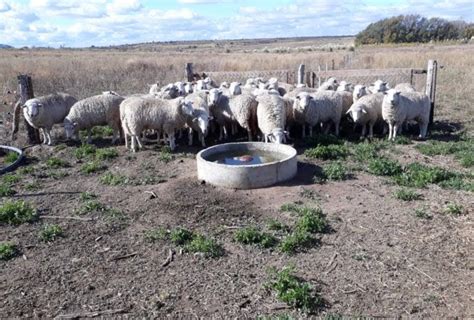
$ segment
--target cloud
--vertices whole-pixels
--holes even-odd
[[[10,10],[11,9],[10,5],[6,2],[4,1],[0,1],[0,12],[5,12]]]

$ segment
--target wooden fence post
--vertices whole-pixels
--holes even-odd
[[[426,89],[425,91],[426,95],[430,98],[431,105],[430,112],[429,125],[431,126],[433,123],[434,113],[435,101],[436,91],[437,65],[437,61],[435,60],[429,60],[428,62],[427,73]]]
[[[305,77],[305,65],[301,63],[298,69],[298,75],[297,84],[300,85],[305,83],[304,79]]]
[[[34,98],[33,86],[31,77],[27,75],[18,75],[18,91],[20,95],[20,100],[16,104],[14,108],[14,117],[12,135],[13,135],[18,131],[19,127],[19,120],[21,113],[21,108],[27,100]],[[31,126],[24,118],[24,124],[27,131],[27,139],[28,143],[33,144],[37,144],[41,143],[39,136],[39,131]]]
[[[331,70],[335,70],[335,61],[333,58],[332,60],[331,64],[332,62],[332,66]]]
[[[193,64],[191,63],[186,63],[185,68],[185,77],[186,81],[191,82],[193,81]]]

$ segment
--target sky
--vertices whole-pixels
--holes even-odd
[[[344,1],[320,0],[144,0],[0,0],[0,44],[7,44],[16,47],[28,46],[77,47],[102,46],[156,41],[261,38],[308,36],[320,36],[353,35],[362,30],[370,23],[388,17],[401,14],[418,14],[428,17],[440,17],[452,20],[462,19],[468,22],[474,22],[474,0],[444,0],[440,1],[426,0],[415,1],[411,0],[352,0]]]

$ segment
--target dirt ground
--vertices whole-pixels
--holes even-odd
[[[120,157],[106,161],[109,170],[145,183],[137,185],[106,186],[98,181],[103,172],[87,175],[80,172],[81,163],[73,155],[74,147],[61,144],[57,147],[37,146],[27,149],[29,164],[35,171],[23,175],[21,186],[36,180],[40,187],[34,192],[15,186],[17,194],[10,198],[27,200],[35,205],[40,215],[64,218],[40,218],[38,222],[16,226],[1,225],[0,240],[18,243],[21,255],[9,261],[0,261],[0,318],[37,318],[101,316],[115,318],[120,314],[125,317],[174,318],[252,318],[282,314],[299,317],[299,313],[282,305],[264,286],[268,278],[268,268],[293,265],[298,276],[313,284],[326,303],[316,316],[335,315],[398,318],[421,318],[474,317],[473,199],[470,192],[446,190],[435,186],[419,190],[423,195],[423,201],[405,202],[395,199],[392,194],[398,188],[387,183],[387,179],[358,171],[351,180],[314,185],[312,177],[322,164],[299,155],[298,176],[289,183],[256,190],[228,190],[197,182],[195,156],[198,148],[181,147],[168,164],[160,160],[160,150],[151,145],[144,151],[132,155],[122,146],[116,147]],[[319,235],[319,245],[294,255],[281,254],[278,250],[244,246],[232,241],[236,228],[252,225],[265,226],[270,217],[290,224],[294,216],[280,211],[280,205],[293,202],[321,207],[328,218],[332,232]],[[181,251],[166,241],[148,242],[143,235],[146,230],[161,227],[172,229],[178,225],[215,238],[226,249],[223,257],[213,259]],[[81,205],[80,192],[96,193],[100,202],[123,212],[123,219],[109,220],[99,212],[79,216],[75,212]],[[410,146],[399,145],[400,161],[416,161],[449,166],[448,157],[424,157]],[[45,223],[57,223],[64,229],[64,236],[50,243],[38,241],[38,232]],[[456,217],[442,214],[442,208],[448,200],[461,204],[472,213]],[[72,167],[46,170],[42,161],[52,155],[68,161]],[[429,220],[415,217],[414,209],[424,205],[433,217]],[[176,251],[173,261],[163,268],[170,249]],[[107,141],[99,141],[97,146],[107,145]],[[78,217],[85,220],[73,220],[66,217]],[[158,195],[154,199],[148,191]]]

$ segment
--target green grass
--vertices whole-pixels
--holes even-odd
[[[474,192],[474,181],[470,178],[463,178],[463,176],[458,174],[456,174],[448,179],[440,182],[437,184],[443,188],[458,190],[463,190],[467,191]]]
[[[91,161],[87,162],[81,166],[80,171],[84,174],[90,174],[102,171],[107,169],[107,166],[106,166],[99,162],[94,160],[95,161]]]
[[[347,168],[343,162],[338,161],[327,164],[323,168],[323,176],[325,179],[337,181],[345,180],[349,178],[349,173]]]
[[[79,159],[90,158],[96,154],[97,149],[95,146],[88,144],[83,144],[79,147],[78,147],[74,150],[74,154],[78,160]]]
[[[217,243],[214,239],[203,236],[198,234],[194,236],[192,240],[185,245],[185,250],[192,253],[202,253],[206,257],[216,258],[221,256],[224,254],[224,250],[221,245]]]
[[[406,188],[402,188],[397,190],[393,194],[396,199],[397,199],[405,201],[411,201],[420,200],[424,197],[423,196],[415,191]]]
[[[4,223],[12,225],[18,225],[23,223],[35,221],[37,217],[36,213],[31,204],[22,200],[12,201],[6,200],[0,207],[0,223]]]
[[[432,215],[430,215],[425,207],[421,207],[423,208],[416,208],[414,213],[416,217],[427,220],[432,219]]]
[[[20,175],[24,175],[31,174],[35,172],[35,168],[32,166],[26,166],[19,168],[17,171],[18,174]]]
[[[463,140],[455,142],[451,142],[431,141],[427,143],[422,144],[418,144],[415,148],[423,154],[430,156],[441,155],[445,156],[450,155],[454,155],[455,159],[459,161],[462,166],[466,167],[470,167],[474,166],[474,139],[468,138]]]
[[[39,237],[42,241],[49,242],[56,240],[58,237],[62,237],[64,235],[62,229],[59,225],[55,224],[50,224],[52,225],[47,225],[43,226],[43,227],[39,233]]]
[[[108,137],[113,135],[113,129],[109,126],[96,126],[92,128],[91,132],[91,136],[94,138],[99,138]],[[81,138],[83,138],[87,137],[87,130],[84,130],[80,132]]]
[[[19,157],[19,154],[15,152],[8,152],[4,157],[4,162],[8,164],[14,163]]]
[[[119,156],[118,152],[116,149],[112,148],[106,148],[104,149],[98,149],[95,154],[96,159],[99,160],[108,160],[113,159]]]
[[[9,173],[11,174],[5,174],[2,179],[3,183],[10,185],[13,185],[21,181],[21,176],[15,174]]]
[[[288,231],[289,229],[289,227],[277,220],[273,219],[269,219],[267,222],[266,226],[268,230],[275,231]]]
[[[98,212],[107,210],[107,207],[103,204],[96,200],[93,199],[89,200],[85,200],[85,202],[76,210],[76,214],[82,215],[93,212]]]
[[[173,229],[170,233],[170,239],[172,243],[178,246],[180,246],[185,245],[191,241],[194,237],[195,236],[193,232],[187,229],[183,228],[175,228],[177,229]]]
[[[291,233],[282,239],[279,245],[279,250],[284,253],[291,254],[296,253],[313,246],[316,241],[309,232],[297,230]]]
[[[24,185],[25,190],[32,191],[36,191],[41,189],[41,184],[37,181],[33,181],[28,183]]]
[[[276,238],[270,234],[261,231],[255,227],[251,226],[238,230],[234,235],[234,240],[242,244],[249,245],[256,245],[265,248],[273,247],[277,242]]]
[[[155,242],[157,241],[164,240],[168,239],[169,235],[169,234],[168,230],[162,227],[159,227],[159,228],[148,230],[145,231],[144,234],[145,239],[151,242]]]
[[[402,172],[392,177],[395,183],[402,186],[411,187],[421,188],[425,187],[430,184],[437,184],[451,179],[457,176],[457,174],[438,167],[431,167],[427,166],[417,163],[411,163],[404,168]]]
[[[402,171],[402,167],[397,161],[382,157],[374,158],[368,160],[367,171],[372,174],[380,176],[392,176],[400,174]]]
[[[173,157],[171,150],[168,146],[165,146],[161,148],[160,152],[158,157],[160,161],[167,163],[171,161],[172,161]]]
[[[314,208],[303,207],[300,212],[300,216],[295,225],[296,229],[301,232],[318,233],[322,233],[328,230],[328,224],[326,219],[321,209],[319,208],[314,209]]]
[[[344,145],[321,145],[314,148],[308,149],[304,152],[304,155],[309,158],[316,158],[324,160],[328,160],[345,159],[349,153],[348,148]]]
[[[5,197],[14,195],[16,192],[17,191],[13,190],[11,185],[9,184],[4,183],[0,183],[0,197]]]
[[[365,162],[372,158],[378,157],[378,153],[379,149],[377,145],[378,144],[363,142],[365,143],[359,143],[354,145],[352,149],[352,153],[355,159],[356,160],[360,162]]]
[[[46,160],[46,163],[47,167],[52,168],[65,168],[70,166],[68,162],[62,159],[55,157],[50,157],[50,158]]]
[[[112,173],[112,172],[108,172],[103,175],[99,179],[102,184],[107,185],[114,186],[123,185],[127,184],[127,183],[129,179],[126,177],[121,175],[115,174]]]
[[[412,142],[410,138],[406,136],[404,136],[398,135],[395,140],[395,144],[404,145],[408,145],[412,144]]]
[[[80,195],[80,200],[83,201],[92,200],[97,198],[98,196],[96,194],[88,192],[82,192]]]
[[[463,215],[465,211],[463,206],[459,204],[452,202],[450,202],[446,204],[443,210],[443,213],[452,215],[457,216]]]
[[[315,292],[313,287],[308,283],[302,280],[294,275],[294,268],[286,267],[279,271],[271,268],[271,279],[267,282],[266,287],[274,292],[278,300],[285,303],[289,306],[307,313],[314,313],[322,304],[322,300]]]
[[[4,260],[5,261],[9,260],[13,258],[17,255],[19,251],[16,245],[12,243],[8,242],[4,242],[0,243],[0,260]]]

